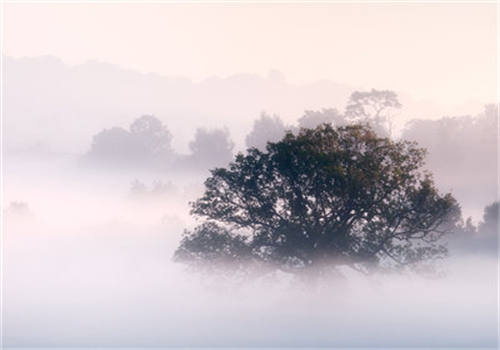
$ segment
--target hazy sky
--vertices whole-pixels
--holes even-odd
[[[418,98],[426,98],[445,104],[463,103],[472,100],[491,103],[496,98],[496,4],[234,4],[122,4],[6,4],[4,11],[4,53],[15,57],[51,54],[70,64],[76,64],[95,59],[146,72],[185,76],[198,80],[214,75],[225,76],[237,73],[254,73],[265,75],[273,68],[282,71],[290,82],[301,83],[322,79],[327,79],[364,88],[387,88],[407,92]]]

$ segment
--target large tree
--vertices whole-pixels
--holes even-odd
[[[409,266],[428,260],[445,256],[447,250],[440,239],[453,228],[460,219],[460,208],[451,194],[441,195],[434,186],[431,176],[421,170],[425,152],[413,143],[404,141],[396,142],[377,136],[369,127],[356,125],[335,128],[327,123],[314,129],[303,129],[297,134],[288,133],[280,142],[268,143],[265,151],[254,148],[248,150],[246,155],[240,153],[228,168],[215,168],[205,182],[205,194],[192,204],[192,214],[207,220],[192,231],[186,231],[174,259],[190,264],[207,266],[220,265],[240,268],[250,262],[291,272],[311,271],[322,273],[343,265],[367,272],[378,266]]]

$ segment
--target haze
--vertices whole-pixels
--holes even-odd
[[[5,23],[4,52],[13,57],[53,55],[72,65],[94,60],[117,64],[122,67],[171,76],[184,76],[198,81],[213,76],[225,77],[238,73],[265,75],[272,69],[281,70],[292,83],[306,83],[326,79],[367,89],[375,86],[409,93],[416,98],[435,101],[449,109],[474,100],[482,104],[493,101],[496,91],[496,11],[493,3],[448,4],[420,4],[416,3],[390,4],[248,4],[243,3],[207,4],[5,4],[4,17]]]
[[[498,215],[486,215],[498,200],[498,132],[496,7],[494,3],[428,4],[409,3],[365,4],[252,4],[28,3],[3,5],[3,136],[3,280],[2,339],[4,347],[250,347],[495,348],[498,344]],[[462,209],[464,226],[448,238],[449,258],[438,262],[433,273],[384,274],[367,277],[346,268],[341,279],[307,285],[282,272],[250,281],[197,273],[172,259],[184,232],[197,224],[188,204],[201,196],[210,169],[227,165],[237,153],[281,139],[287,130],[295,132],[301,127],[314,127],[322,122],[345,126],[345,107],[354,91],[393,90],[403,108],[395,110],[389,137],[415,141],[428,150],[426,169],[433,173],[438,190],[454,194]],[[475,230],[467,231],[465,224],[468,217]]]

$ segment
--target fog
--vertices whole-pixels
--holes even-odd
[[[171,260],[183,230],[196,224],[189,214],[188,202],[200,196],[206,172],[180,174],[134,169],[103,170],[82,165],[79,157],[10,154],[5,156],[4,199],[4,315],[4,347],[102,346],[125,347],[173,346],[234,347],[487,347],[495,348],[497,342],[497,256],[477,250],[452,250],[449,258],[439,263],[439,274],[431,277],[417,274],[391,274],[366,277],[346,269],[343,279],[306,286],[284,274],[247,281],[232,281],[224,278],[198,274]],[[153,192],[155,180],[167,185],[164,191]],[[134,191],[134,180],[140,182],[142,191]]]
[[[145,114],[154,115],[165,123],[174,136],[172,143],[177,152],[189,151],[188,145],[198,127],[213,128],[228,127],[238,150],[245,149],[245,137],[252,127],[253,123],[263,112],[279,115],[287,125],[295,123],[305,110],[319,110],[325,108],[336,108],[342,112],[350,93],[361,88],[328,80],[321,80],[298,84],[288,82],[286,76],[278,71],[271,70],[267,76],[252,74],[236,74],[226,77],[215,76],[196,82],[186,77],[146,74],[105,62],[91,61],[73,66],[65,64],[57,57],[49,56],[16,58],[4,56],[5,79],[3,80],[4,88],[5,133],[4,148],[13,151],[31,150],[77,154],[89,151],[89,137],[105,128],[118,127],[127,127],[138,117]],[[477,114],[482,108],[482,102],[457,100],[453,108],[441,108],[438,101],[416,99],[404,91],[397,91],[404,107],[395,122],[398,129],[403,128],[406,122],[413,118],[435,119],[447,115]]]
[[[498,146],[497,55],[498,12],[492,3],[435,4],[431,3],[244,3],[231,1],[222,3],[22,3],[0,4],[1,31],[1,140],[2,200],[0,348],[174,347],[347,348],[497,348],[499,344]],[[225,167],[252,146],[264,153],[287,134],[292,140],[306,128],[332,129],[362,123],[350,129],[356,146],[339,156],[346,163],[320,162],[328,168],[317,180],[316,173],[300,173],[314,190],[296,196],[296,187],[273,183],[280,173],[264,172],[261,162],[231,189],[220,187],[237,197],[240,187],[249,186],[254,197],[277,196],[271,206],[256,199],[268,230],[253,231],[291,241],[295,249],[280,256],[278,240],[254,246],[230,235],[202,236],[200,247],[209,252],[198,266],[175,258],[190,234],[207,222],[192,214],[214,168]],[[411,246],[411,229],[422,235],[403,260],[426,258],[420,269],[389,269],[368,275],[355,269],[356,262],[377,263],[377,254],[402,236]],[[441,242],[425,242],[428,223],[448,209],[455,231],[444,237],[449,255],[428,265],[428,256],[440,256]],[[419,149],[405,155],[401,140],[415,141],[428,152],[422,167],[433,175],[437,195],[430,179],[423,191],[415,190],[418,179],[411,174],[413,164],[420,164]],[[293,199],[300,215],[274,226],[269,212],[287,207],[275,188],[286,197],[314,197],[314,211]],[[272,270],[246,275],[238,269],[248,247],[263,255]],[[209,262],[232,255],[233,250],[241,253],[225,273],[211,271]],[[395,180],[409,186],[383,188],[382,214],[372,212],[379,185]],[[284,170],[313,169],[314,156],[287,166],[291,154],[284,152]],[[341,198],[318,216],[317,203],[338,187]],[[310,273],[325,261],[335,262],[336,276]],[[329,223],[346,223],[339,210],[355,217],[352,231]],[[385,144],[364,164],[368,142]],[[262,251],[276,243],[279,259],[267,261]],[[345,199],[351,203],[353,190],[364,208],[343,205]],[[290,257],[304,264],[294,271],[286,268]],[[369,126],[384,140],[359,130]],[[225,207],[211,197],[206,207]],[[354,172],[341,170],[344,164],[354,164]],[[397,205],[384,209],[385,199]],[[267,182],[259,188],[256,183],[267,176]]]
[[[348,123],[343,111],[354,88],[325,81],[307,86],[291,86],[276,72],[265,78],[246,75],[197,83],[121,70],[111,65],[93,63],[69,68],[55,58],[6,59],[3,220],[4,224],[3,251],[3,340],[5,347],[253,347],[493,347],[497,346],[498,310],[498,241],[496,232],[457,232],[449,237],[449,258],[438,262],[434,273],[390,273],[367,276],[343,267],[342,278],[306,284],[283,272],[249,280],[197,272],[172,259],[184,232],[198,223],[190,214],[190,202],[200,197],[210,168],[227,165],[236,153],[252,146],[265,149],[266,142],[279,140],[289,130],[296,133],[299,127],[313,127],[326,122],[336,126]],[[468,115],[449,116],[414,105],[404,94],[399,98],[403,106],[394,119],[396,130],[392,138],[414,140],[428,150],[426,168],[432,172],[440,191],[454,193],[462,209],[463,218],[471,217],[473,225],[481,224],[485,207],[497,200],[497,118],[495,106],[480,106]]]

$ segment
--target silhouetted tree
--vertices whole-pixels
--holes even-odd
[[[372,89],[371,91],[363,92],[355,91],[357,92],[352,93],[346,106],[345,115],[350,122],[357,123],[367,123],[379,134],[385,136],[391,136],[392,132],[392,119],[396,110],[402,107],[395,92],[387,90],[378,90]]]
[[[498,232],[499,202],[497,201],[484,207],[483,217],[476,228],[469,217],[464,224],[459,226],[456,234],[453,240],[450,241],[450,249],[452,252],[456,252],[479,255],[492,255],[496,256],[498,252]]]
[[[455,194],[458,198],[466,198],[469,202],[483,203],[490,201],[497,188],[497,170],[498,156],[497,141],[498,123],[497,110],[495,106],[491,105],[485,107],[484,112],[476,116],[445,117],[437,120],[413,120],[408,123],[402,134],[402,138],[415,141],[428,150],[426,165],[430,171],[434,174],[436,183],[443,189],[453,189]]]
[[[482,221],[481,222],[478,227],[478,232],[481,234],[491,234],[496,235],[498,231],[499,206],[499,202],[497,201],[485,207]]]
[[[189,158],[189,162],[196,167],[208,168],[215,166],[223,166],[230,162],[233,156],[232,151],[234,144],[230,138],[229,132],[226,128],[222,129],[213,129],[197,128],[195,135],[194,140],[189,143],[189,147],[191,151],[191,155]]]
[[[91,158],[102,160],[108,162],[119,162],[119,163],[128,161],[132,158],[136,158],[137,152],[136,145],[131,140],[130,133],[126,130],[120,127],[114,127],[110,129],[105,129],[94,136],[92,141],[91,148],[87,155]]]
[[[341,126],[345,126],[347,123],[343,115],[341,115],[334,107],[329,109],[323,109],[320,111],[313,111],[309,110],[305,111],[304,115],[298,120],[299,128],[315,128],[321,124],[328,123],[336,127]]]
[[[430,176],[421,171],[425,151],[406,141],[396,142],[378,136],[367,127],[358,125],[335,128],[326,124],[314,129],[303,129],[296,135],[289,132],[283,140],[268,144],[265,152],[253,147],[246,155],[239,154],[229,167],[213,169],[205,184],[205,194],[192,204],[192,213],[208,221],[191,232],[186,232],[175,255],[176,260],[191,264],[220,260],[239,267],[242,259],[292,272],[308,271],[321,274],[343,264],[366,272],[376,266],[411,266],[423,261],[445,256],[447,250],[441,243],[442,236],[452,230],[460,218],[460,208],[451,194],[439,195]]]
[[[271,116],[265,113],[262,113],[259,119],[255,120],[254,122],[252,131],[247,135],[245,140],[247,148],[254,147],[263,150],[268,142],[275,142],[279,140],[284,136],[286,132],[284,123],[279,116],[275,115]]]
[[[133,138],[137,148],[141,150],[144,157],[162,158],[164,159],[171,156],[173,153],[171,146],[172,136],[168,129],[163,124],[160,120],[153,116],[149,115],[144,115],[134,121],[130,126],[130,133]]]
[[[161,167],[174,158],[174,153],[171,147],[172,135],[159,119],[153,116],[145,115],[136,119],[130,126],[129,131],[119,127],[114,127],[110,129],[106,129],[95,135],[92,142],[90,150],[86,156],[91,159],[103,161],[109,164],[114,164],[118,163],[133,166],[145,166]]]
[[[191,266],[211,271],[224,270],[241,271],[246,272],[248,266],[253,260],[253,255],[252,248],[247,237],[243,235],[235,233],[213,222],[206,222],[195,228],[189,236],[184,238],[181,245],[177,250],[175,254],[176,260],[189,262]]]

